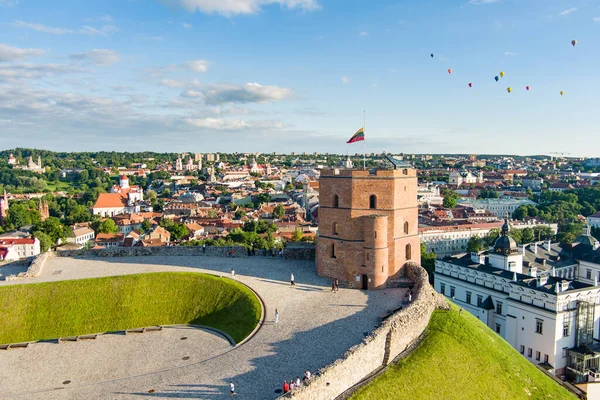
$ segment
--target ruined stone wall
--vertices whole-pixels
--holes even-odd
[[[40,275],[45,264],[48,258],[52,256],[52,253],[49,251],[40,254],[36,256],[32,259],[30,264],[26,272],[22,272],[18,274],[9,275],[5,277],[6,282],[7,281],[32,278]]]
[[[305,242],[292,243],[288,243],[283,252],[283,259],[306,260],[315,260],[315,249],[316,251],[315,243]]]
[[[302,400],[329,399],[335,398],[379,368],[388,364],[412,343],[419,338],[428,324],[432,313],[437,308],[449,309],[449,307],[444,297],[434,291],[428,282],[428,276],[426,271],[415,263],[409,263],[405,265],[406,277],[414,281],[412,303],[386,320],[359,344],[351,348],[339,359],[319,371],[314,376],[310,385],[302,387],[282,397]]]

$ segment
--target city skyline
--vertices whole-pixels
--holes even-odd
[[[196,148],[203,152],[360,153],[363,146],[345,143],[360,126],[366,109],[366,149],[367,153],[502,154],[530,155],[569,152],[571,156],[598,156],[594,129],[600,122],[592,101],[600,83],[595,67],[600,59],[593,51],[600,38],[600,8],[591,1],[561,2],[490,0],[453,1],[441,5],[433,2],[405,3],[382,1],[376,4],[318,0],[242,0],[230,3],[202,0],[78,2],[66,0],[52,7],[41,1],[0,0],[0,148],[32,147],[58,151],[159,151],[178,152]],[[493,80],[501,70],[507,74],[497,82]]]

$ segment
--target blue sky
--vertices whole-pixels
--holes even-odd
[[[57,150],[122,150],[255,152],[362,152],[362,144],[346,145],[345,141],[360,127],[366,110],[367,152],[545,154],[564,151],[579,156],[600,156],[598,97],[600,90],[600,4],[596,1],[481,0],[463,1],[192,0],[68,1],[0,0],[0,148],[33,147]],[[502,70],[506,75],[497,84],[493,79]]]

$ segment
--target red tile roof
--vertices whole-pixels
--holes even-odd
[[[9,238],[7,239],[0,239],[0,245],[22,245],[27,244],[31,245],[34,244],[36,239],[32,238],[14,239]]]
[[[120,208],[127,207],[127,202],[126,198],[119,193],[101,193],[93,207],[94,209],[99,208]]]

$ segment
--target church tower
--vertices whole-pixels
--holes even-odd
[[[7,219],[8,215],[9,205],[7,196],[6,189],[4,189],[3,195],[0,199],[0,224],[3,224],[6,219]]]
[[[40,214],[41,220],[41,221],[45,221],[50,215],[49,214],[49,208],[48,203],[45,199],[41,199],[38,205],[38,210]]]
[[[378,169],[368,170],[346,169],[324,169],[321,173],[319,183],[319,234],[316,247],[317,272],[321,276],[354,283],[355,287],[366,289],[385,289],[388,279],[401,277],[403,265],[409,261],[420,263],[420,243],[418,233],[417,178],[415,169],[403,169]]]

